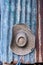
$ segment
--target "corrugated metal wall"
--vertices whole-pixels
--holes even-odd
[[[12,27],[14,24],[23,23],[24,23],[29,26],[33,33],[35,34],[36,30],[36,17],[37,9],[36,4],[37,6],[36,0],[1,0],[1,16],[0,29],[0,61],[1,59],[4,63],[5,61],[9,62],[13,60],[19,60],[20,58],[20,56],[18,56],[11,52],[10,45],[12,34]],[[35,62],[34,50],[33,52],[25,56],[23,56],[25,62],[27,61],[31,61],[29,62],[33,63]]]

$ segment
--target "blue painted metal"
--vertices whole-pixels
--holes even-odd
[[[0,32],[1,30],[0,35],[0,60],[4,62],[7,61],[7,62],[11,62],[13,60],[19,60],[20,56],[17,55],[13,53],[12,52],[10,48],[10,46],[12,35],[12,26],[19,23],[24,23],[29,26],[33,33],[35,34],[36,30],[36,15],[37,11],[35,10],[37,10],[36,3],[37,5],[36,0],[1,0],[1,6],[2,4],[1,9],[1,15],[0,28]],[[30,61],[32,63],[36,62],[35,61],[34,54],[34,50],[33,52],[24,56],[23,55],[25,63],[26,61]]]

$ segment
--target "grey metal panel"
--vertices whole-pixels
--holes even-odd
[[[1,6],[2,4],[1,9],[1,36],[0,47],[1,51],[0,49],[0,55],[1,59],[0,60],[4,61],[2,62],[8,61],[9,62],[13,60],[19,60],[20,58],[21,57],[13,53],[12,52],[10,48],[10,46],[12,35],[12,29],[13,25],[20,23],[24,23],[29,26],[33,33],[35,34],[36,28],[36,12],[37,14],[36,7],[36,0],[2,0]],[[31,61],[29,62],[34,63],[35,60],[34,55],[34,50],[33,52],[25,56],[23,56],[25,62],[27,61]]]

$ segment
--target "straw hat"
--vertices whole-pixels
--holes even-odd
[[[29,27],[24,24],[17,24],[13,26],[12,31],[12,35],[11,46],[10,44],[11,49],[13,52],[14,53],[18,55],[25,55],[33,51],[31,50],[35,48],[35,37],[29,28]]]

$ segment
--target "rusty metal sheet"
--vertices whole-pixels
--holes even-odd
[[[43,12],[42,14],[43,10],[43,3],[42,5],[43,1],[43,0],[37,0],[37,25],[36,38],[36,62],[43,62]]]
[[[41,22],[41,51],[42,61],[43,63],[43,0],[41,0],[40,3],[40,10]]]

